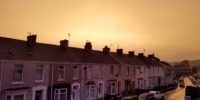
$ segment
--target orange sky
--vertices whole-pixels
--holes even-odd
[[[200,0],[69,0],[1,0],[0,5],[0,36],[22,39],[26,39],[27,32],[31,32],[38,35],[38,42],[41,42],[55,44],[59,44],[60,39],[68,38],[68,32],[71,33],[70,42],[70,46],[83,48],[86,41],[87,40],[91,41],[94,49],[101,50],[106,45],[113,44],[110,50],[115,51],[118,45],[126,52],[130,50],[135,50],[136,53],[141,52],[145,49],[145,54],[154,53],[163,60],[172,61],[177,61],[185,59],[200,59],[200,39]]]

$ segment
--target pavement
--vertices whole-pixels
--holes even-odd
[[[167,92],[163,95],[166,95],[164,96],[164,100],[184,100],[185,94],[185,88],[180,88],[178,85],[177,89]],[[193,86],[193,85],[190,79],[188,78],[184,78],[185,87],[186,86]]]

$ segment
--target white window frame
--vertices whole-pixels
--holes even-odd
[[[47,92],[47,87],[45,86],[36,86],[38,87],[33,87],[32,90],[33,91],[32,94],[32,100],[35,100],[35,97],[36,91],[41,90],[43,91],[43,99],[41,100],[46,100]]]
[[[42,68],[42,79],[41,80],[37,80],[35,75],[35,82],[44,82],[44,71],[45,73],[44,69],[44,65],[37,65],[35,70],[35,72],[39,66],[40,67]],[[36,76],[36,71],[35,73]]]
[[[67,91],[68,93],[67,88],[59,88],[61,89],[56,89],[54,90],[54,100],[56,100],[56,96],[55,95],[57,94],[56,91],[58,91],[58,93],[59,97],[58,95],[58,100],[60,100],[61,90],[65,90],[66,92],[66,100],[68,95],[67,96]]]
[[[14,93],[6,93],[6,98],[6,100],[9,99],[7,97],[10,96],[11,96],[11,100],[14,100],[14,96],[19,95],[23,95],[24,96],[23,100],[26,100],[26,96],[27,92],[18,92]]]
[[[87,79],[92,79],[93,74],[93,70],[92,72],[93,69],[92,66],[88,66],[90,67],[87,67]]]
[[[58,68],[58,74],[57,81],[64,81],[65,79],[65,70],[66,70],[64,65],[63,65],[59,65]],[[64,70],[64,72],[63,75],[64,73],[63,78],[59,78],[60,70]],[[60,69],[61,66],[64,68],[62,69]]]
[[[13,72],[13,80],[12,84],[24,84],[23,79],[24,81],[23,77],[24,78],[23,76],[24,72],[24,65],[22,64],[15,64],[14,67]],[[20,81],[16,81],[14,80],[14,76],[15,72],[14,71],[16,70],[15,67],[18,66],[20,66],[18,65],[22,66],[22,77]]]
[[[110,76],[114,76],[114,66],[110,66]]]
[[[87,89],[86,89],[88,93],[88,95],[86,97],[87,100],[92,100],[95,99],[96,96],[96,88],[95,85],[86,85]],[[92,97],[91,93],[93,93],[94,94],[94,97]],[[93,89],[94,89],[94,92],[92,92],[92,87],[94,87]],[[87,97],[88,96],[88,97]]]
[[[79,79],[79,67],[77,66],[73,66],[73,80],[75,80]]]
[[[108,87],[109,91],[110,96],[111,95],[115,95],[117,91],[116,86],[117,84],[114,82],[108,82],[109,89]],[[113,85],[114,83],[114,87]],[[114,92],[113,90],[114,88]]]
[[[99,67],[99,77],[101,78],[103,75],[103,66],[101,64]]]

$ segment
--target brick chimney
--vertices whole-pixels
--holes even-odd
[[[134,51],[129,51],[129,57],[134,57]]]
[[[121,56],[123,55],[123,49],[117,49],[117,54]]]
[[[60,43],[60,47],[64,48],[64,49],[68,48],[68,40],[64,39],[66,40],[61,40]]]
[[[92,50],[92,46],[91,42],[86,42],[85,47],[86,52],[87,51],[91,51]]]
[[[144,53],[138,53],[138,57],[141,58],[143,58],[144,57]]]
[[[36,45],[36,41],[37,35],[31,35],[27,36],[27,45],[30,47],[32,47]]]
[[[154,54],[150,54],[149,53],[148,58],[154,58]]]
[[[103,53],[107,55],[109,55],[110,51],[110,47],[109,49],[106,45],[103,49]]]

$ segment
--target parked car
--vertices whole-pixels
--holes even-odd
[[[153,93],[154,95],[155,100],[164,100],[164,94],[162,94],[158,91],[149,91],[149,93]]]
[[[186,86],[185,93],[185,100],[200,100],[200,88],[198,87],[190,86]]]
[[[137,100],[154,100],[154,94],[152,93],[146,92],[148,93],[144,93],[139,95],[139,99]]]
[[[179,85],[181,88],[185,88],[185,84],[183,80],[179,80]]]
[[[121,100],[138,100],[138,96],[136,95],[132,95],[134,96],[127,96],[122,98]]]

